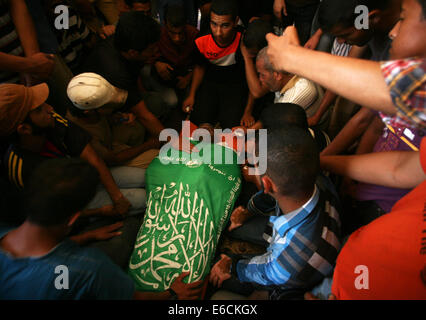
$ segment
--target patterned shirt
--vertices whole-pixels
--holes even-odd
[[[426,127],[426,59],[406,59],[402,60],[390,61],[381,63],[382,73],[389,88],[392,100],[397,109],[397,116],[380,115],[386,124],[395,125],[401,124],[408,127],[415,126],[421,129]]]
[[[272,296],[279,297],[280,291],[292,288],[308,288],[318,282],[331,273],[340,248],[339,234],[340,226],[339,214],[336,209],[337,205],[337,199],[334,192],[330,189],[331,182],[322,176],[317,181],[314,193],[310,199],[300,208],[283,216],[277,204],[275,208],[275,216],[271,217],[263,238],[270,244],[265,254],[249,259],[237,261],[236,272],[240,281],[254,283],[274,289]],[[257,207],[266,213],[271,210],[264,210],[266,204]]]
[[[336,38],[333,43],[333,46],[331,52],[332,55],[347,57],[352,48],[352,45],[345,43],[347,42],[339,43],[339,42]]]

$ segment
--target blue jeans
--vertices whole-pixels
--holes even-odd
[[[112,175],[117,185],[122,193],[131,203],[131,207],[128,213],[130,215],[135,215],[143,212],[146,208],[146,192],[144,188],[145,186],[145,169],[121,166],[119,167],[114,167],[110,169]],[[93,209],[112,204],[112,201],[108,193],[105,189],[103,185],[99,185],[98,190],[94,197],[85,209]]]

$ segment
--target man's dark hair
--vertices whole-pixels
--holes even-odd
[[[78,158],[58,158],[47,160],[37,167],[25,187],[24,193],[26,201],[26,207],[27,219],[32,223],[37,225],[46,227],[64,224],[71,215],[83,209],[94,196],[100,180],[97,170],[86,162]]]
[[[274,32],[271,23],[260,19],[256,19],[249,24],[244,34],[243,42],[246,47],[250,49],[255,49],[259,50],[267,46],[266,34]]]
[[[260,119],[265,129],[273,129],[282,127],[284,125],[290,125],[298,127],[307,130],[309,129],[306,113],[304,109],[300,106],[296,104],[290,103],[275,103],[277,104],[272,104],[266,107],[262,112]]]
[[[160,25],[151,17],[146,16],[143,12],[133,11],[131,12],[127,12],[122,14],[117,25],[115,35],[115,45],[118,50],[127,52],[127,51],[132,49],[140,52],[146,49],[149,45],[158,41],[160,36]]]
[[[316,143],[308,131],[294,126],[285,126],[278,128],[268,130],[267,141],[268,145],[267,160],[267,169],[266,173],[276,185],[280,195],[290,197],[296,199],[301,199],[311,195],[314,187],[317,176],[320,172],[319,153],[318,148]]]
[[[227,15],[231,15],[233,20],[237,19],[238,13],[238,5],[236,1],[234,0],[213,0],[211,6],[211,12],[215,13],[217,15],[222,15],[220,16]]]
[[[186,17],[184,8],[180,5],[167,5],[165,9],[165,21],[170,24],[171,27],[181,27],[185,25],[186,25]]]
[[[369,11],[376,10],[385,10],[391,7],[394,0],[327,0],[323,0],[320,5],[318,15],[318,19],[320,26],[323,31],[328,32],[336,26],[347,28],[354,26],[355,20],[359,14],[355,14],[355,8],[360,5],[364,5],[368,7]]]
[[[130,7],[131,8],[133,7],[133,3],[151,3],[151,0],[125,0],[126,5]]]

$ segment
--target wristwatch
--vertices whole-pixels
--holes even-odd
[[[169,300],[177,300],[178,298],[178,296],[176,292],[171,288],[170,287],[167,291],[169,292],[171,296]]]

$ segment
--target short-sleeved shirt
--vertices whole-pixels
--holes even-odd
[[[424,181],[407,195],[395,204],[391,212],[375,220],[369,224],[359,229],[352,234],[342,249],[337,260],[333,278],[332,292],[339,299],[345,300],[362,299],[382,300],[389,299],[395,300],[404,299],[426,299],[426,290],[424,280],[424,270],[426,262],[425,256],[424,241],[426,226],[425,216],[426,212],[426,181]],[[426,173],[426,139],[422,139],[420,151],[420,161],[424,172]]]
[[[64,118],[57,114],[54,114],[55,122],[54,128],[48,130],[46,134],[47,140],[40,153],[35,153],[24,149],[15,144],[10,145],[5,154],[3,164],[5,168],[5,173],[10,182],[19,188],[23,188],[27,180],[38,165],[45,160],[50,158],[71,157],[79,157],[91,139],[90,135],[84,130],[72,122]]]
[[[100,299],[115,300],[122,299],[131,300],[135,291],[133,281],[103,253],[97,249],[81,247],[69,240],[66,240],[60,243],[45,255],[38,257],[32,257],[16,258],[0,248],[0,299],[17,300],[61,300]],[[4,237],[10,230],[0,227],[0,239]]]
[[[386,83],[390,90],[390,94],[393,102],[397,109],[397,116],[392,116],[381,115],[382,119],[391,125],[400,124],[407,126],[415,126],[419,128],[426,128],[426,59],[414,59],[410,59],[390,61],[381,63],[381,70]]]
[[[204,80],[216,83],[223,84],[231,83],[233,84],[240,83],[245,84],[246,82],[244,61],[240,49],[240,44],[242,37],[242,31],[238,30],[231,44],[226,47],[220,47],[214,39],[211,33],[201,37],[195,40],[198,53],[196,56],[196,64],[202,65],[206,67],[206,71],[204,76]]]
[[[110,37],[98,42],[89,56],[88,56],[79,72],[91,72],[99,74],[116,87],[128,91],[128,96],[125,104],[122,110],[128,110],[140,102],[142,98],[137,86],[138,77],[142,66],[140,63],[136,63],[126,60],[114,46],[114,37]]]

